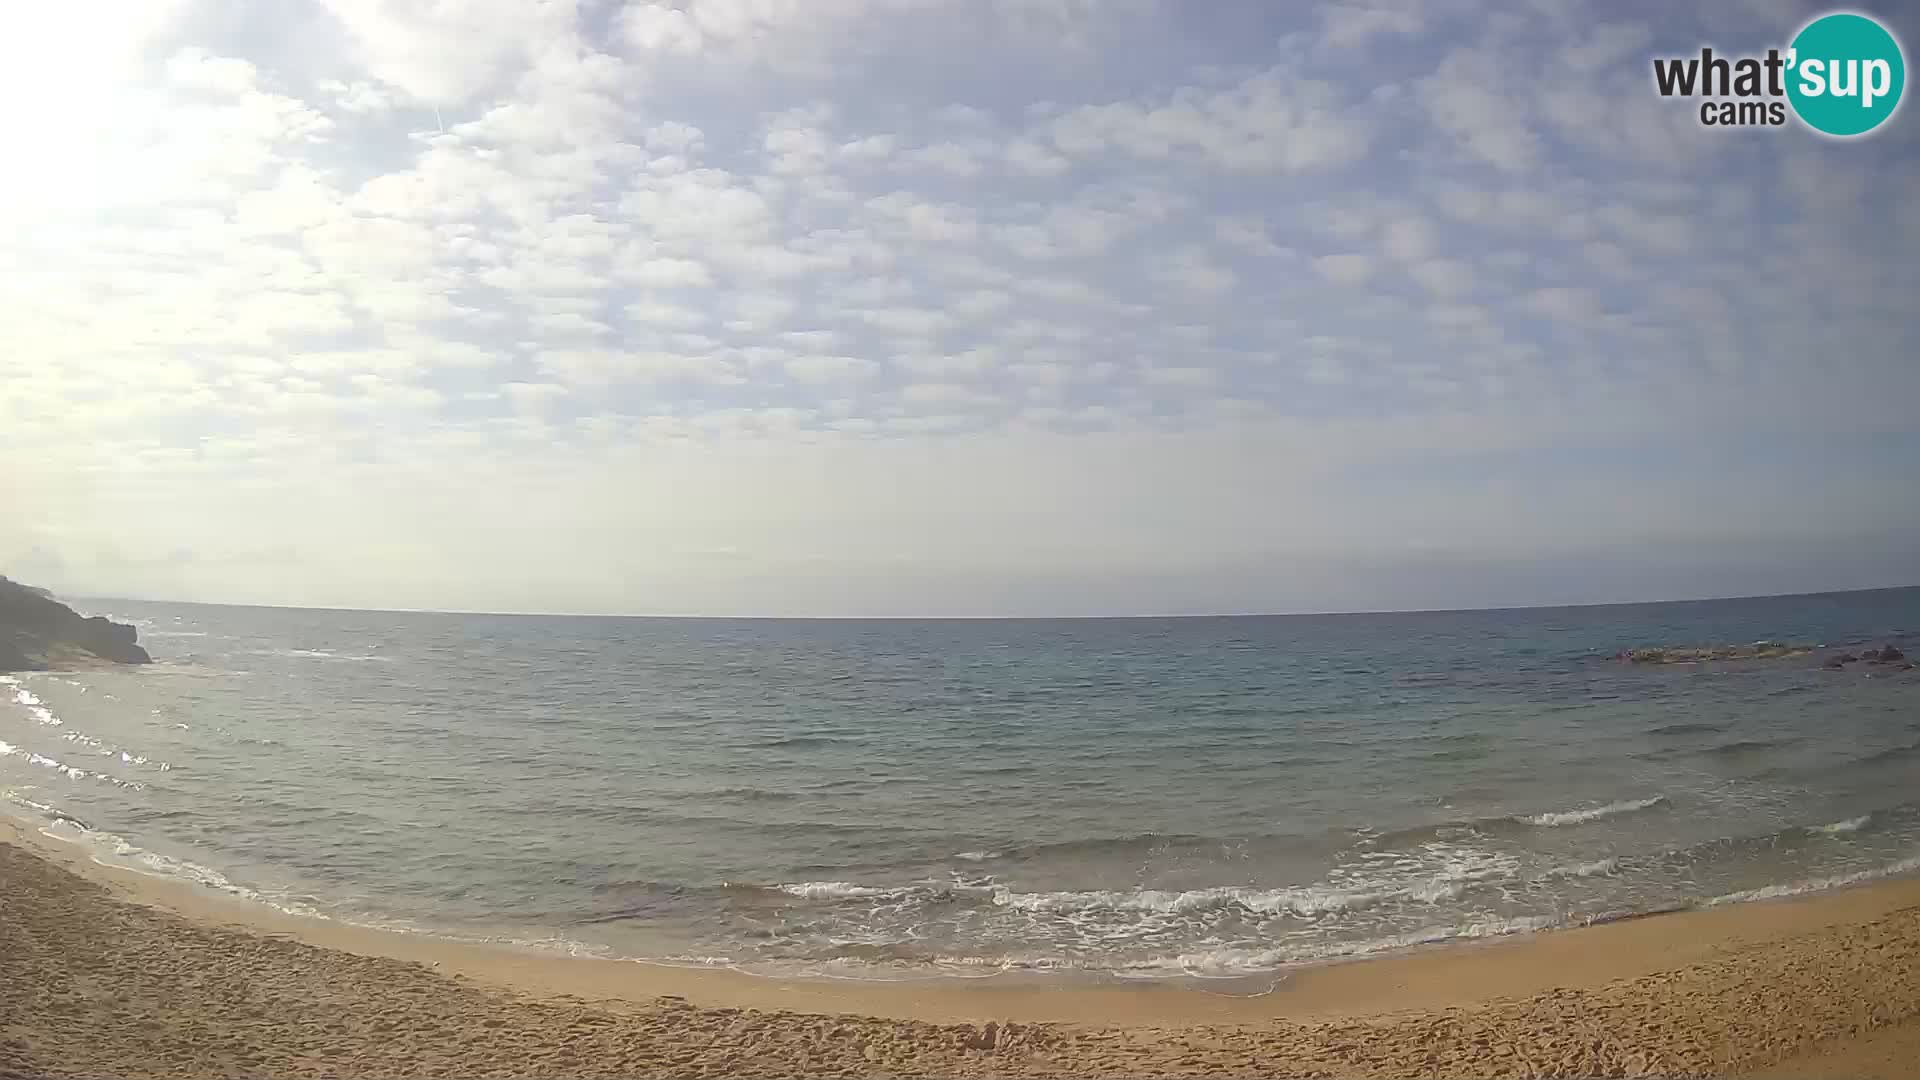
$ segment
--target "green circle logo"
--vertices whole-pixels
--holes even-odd
[[[1904,56],[1896,39],[1874,19],[1854,13],[1835,13],[1818,18],[1803,28],[1790,44],[1787,94],[1795,112],[1807,125],[1827,135],[1845,137],[1860,135],[1877,128],[1896,111],[1904,88]]]

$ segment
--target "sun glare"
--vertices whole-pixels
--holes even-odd
[[[49,213],[98,205],[116,179],[107,167],[129,95],[142,77],[138,35],[78,6],[21,4],[0,9],[0,148],[0,216],[26,220]]]

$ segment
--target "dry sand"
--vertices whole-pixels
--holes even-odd
[[[932,981],[887,985],[771,980],[732,973],[533,954],[300,919],[88,861],[80,850],[0,821],[0,1076],[302,1077],[935,1075],[1586,1076],[1614,1075],[1909,1076],[1920,1070],[1920,881],[1898,881],[1814,897],[1650,918],[1292,972],[1262,996],[1228,997],[1165,984],[1095,985],[1060,979]]]

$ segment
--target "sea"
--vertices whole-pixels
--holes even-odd
[[[1312,963],[1693,907],[1768,900],[1920,871],[1920,672],[1857,664],[1827,671],[1818,656],[1661,666],[1622,663],[1623,648],[1784,641],[1831,648],[1920,643],[1920,588],[1818,595],[1598,607],[1348,615],[1040,620],[822,620],[615,618],[285,609],[101,600],[75,606],[134,624],[157,662],[144,668],[0,676],[0,809],[112,862],[304,915],[529,948],[800,977],[903,980],[1032,972],[1052,978],[1251,980]]]

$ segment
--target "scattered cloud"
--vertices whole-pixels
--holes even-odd
[[[478,583],[520,566],[549,607],[793,612],[1041,606],[1082,574],[1095,607],[1297,606],[1308,571],[1244,595],[1222,584],[1283,563],[1335,578],[1386,536],[1419,533],[1443,550],[1553,560],[1598,543],[1634,553],[1768,534],[1803,545],[1783,588],[1841,584],[1819,552],[1920,535],[1920,506],[1890,469],[1912,446],[1917,332],[1903,271],[1920,236],[1910,109],[1883,136],[1841,144],[1786,131],[1712,132],[1647,86],[1650,51],[1781,33],[1793,14],[1414,0],[1285,7],[985,0],[495,0],[428,6],[394,0],[298,0],[268,26],[227,3],[170,0],[75,15],[45,4],[0,16],[0,110],[11,152],[0,186],[1,469],[0,555],[92,590],[270,601],[488,606]],[[898,550],[920,551],[931,576],[897,589],[877,567]],[[470,544],[511,519],[551,522],[537,535]],[[192,560],[134,559],[116,545],[198,553]]]

